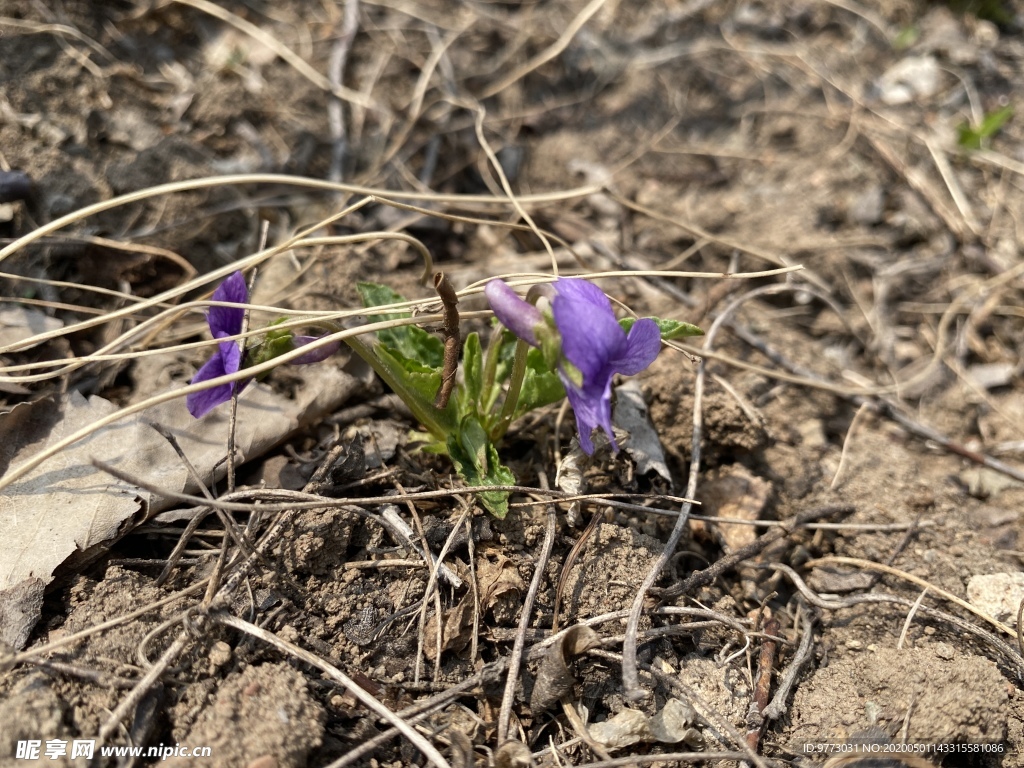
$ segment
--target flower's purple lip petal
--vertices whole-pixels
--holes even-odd
[[[591,433],[595,428],[601,427],[609,437],[613,450],[618,450],[612,430],[610,400],[611,381],[610,376],[605,387],[586,386],[582,389],[575,387],[563,374],[562,379],[570,403],[576,416],[580,446],[583,451],[589,455],[593,454],[594,450]]]
[[[328,358],[334,354],[341,348],[341,341],[334,341],[326,344],[316,349],[310,351],[298,357],[291,361],[291,365],[302,365],[320,362]],[[293,337],[293,343],[294,347],[304,346],[323,338],[318,336],[298,335]]]
[[[528,302],[519,297],[510,287],[500,280],[495,279],[490,281],[485,285],[484,292],[492,309],[500,322],[517,336],[533,346],[538,344],[534,328],[543,321],[542,315],[538,309]]]
[[[635,375],[648,368],[658,356],[661,347],[660,332],[656,323],[648,318],[643,318],[636,321],[630,330],[626,340],[626,347],[623,355],[610,361],[610,365],[614,368],[615,372],[628,376]]]
[[[241,307],[230,307],[210,306],[208,313],[208,322],[212,335],[216,338],[240,334],[243,325],[245,310]],[[213,301],[241,304],[246,304],[248,300],[248,291],[243,274],[238,271],[231,275],[216,289],[211,297]]]
[[[241,350],[234,341],[220,342],[217,352],[199,369],[191,381],[192,385],[237,372],[241,364]],[[190,393],[186,399],[186,405],[193,417],[200,418],[218,405],[229,400],[236,387],[235,383],[230,382],[212,388]]]

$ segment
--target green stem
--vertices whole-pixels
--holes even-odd
[[[496,444],[506,433],[514,417],[527,367],[527,354],[529,350],[529,345],[521,339],[517,341],[509,388],[498,419],[490,435],[491,441]]]
[[[343,339],[381,378],[405,403],[418,421],[435,437],[444,445],[448,437],[457,430],[450,417],[449,409],[441,410],[436,409],[433,404],[425,401],[407,385],[400,374],[392,370],[390,366],[374,352],[373,345],[365,343],[358,335]]]
[[[489,339],[484,361],[484,365],[482,374],[483,380],[481,388],[482,403],[480,405],[480,417],[485,419],[485,414],[490,412],[497,398],[497,390],[495,386],[495,379],[502,346],[502,341],[504,330],[502,326],[497,326],[493,329]]]

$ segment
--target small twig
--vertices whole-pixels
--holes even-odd
[[[479,636],[481,612],[480,596],[475,561],[475,545],[473,531],[473,522],[471,516],[467,516],[465,520],[467,539],[466,538],[469,557],[469,577],[474,604],[472,633],[470,653],[470,659],[473,664],[477,663],[479,648]]]
[[[830,490],[834,490],[838,484],[839,480],[847,459],[849,446],[856,428],[865,412],[869,408],[866,402],[861,404],[854,416],[847,431],[843,444],[838,465],[830,485]]]
[[[383,110],[381,106],[369,96],[341,85],[332,84],[329,79],[319,72],[296,53],[268,32],[208,0],[168,0],[196,8],[233,26],[269,48],[315,86],[330,93],[339,99],[353,103],[368,109]]]
[[[909,611],[905,620],[896,646],[897,650],[902,650],[905,640],[914,617],[928,592],[928,588],[925,588],[921,593]]]
[[[774,638],[766,637],[762,642],[755,679],[753,697],[747,715],[747,727],[746,742],[749,749],[754,752],[758,752],[766,720],[763,713],[768,704],[778,644]],[[779,633],[780,624],[777,618],[771,617],[764,623],[763,630],[766,635],[773,636]]]
[[[778,719],[785,711],[787,699],[790,691],[795,684],[798,676],[804,664],[809,660],[813,644],[813,622],[809,614],[805,610],[803,633],[800,644],[792,660],[780,677],[775,695],[770,703],[760,711],[766,721]]]
[[[546,506],[546,523],[545,538],[523,606],[518,629],[510,657],[508,674],[501,705],[497,726],[497,744],[502,744],[507,740],[513,702],[524,650],[526,633],[530,623],[533,606],[554,544],[557,518],[554,504]],[[541,487],[545,489],[549,486],[546,475],[541,471],[539,476]]]
[[[44,671],[57,673],[85,680],[104,688],[131,688],[136,684],[135,680],[122,677],[104,672],[100,670],[95,670],[49,659],[34,658],[28,661]]]
[[[571,569],[580,553],[591,536],[597,529],[603,514],[600,510],[595,510],[588,524],[567,555],[563,563],[556,587],[552,619],[552,633],[557,632],[563,591]]]
[[[567,26],[555,42],[532,57],[528,61],[485,89],[478,98],[484,99],[496,95],[544,64],[555,58],[565,50],[571,42],[573,38],[586,23],[604,4],[607,0],[591,0],[576,16]]]
[[[853,505],[843,504],[821,506],[797,515],[778,527],[773,528],[749,544],[721,558],[703,570],[696,571],[681,583],[661,590],[651,591],[663,600],[686,594],[711,583],[740,563],[755,556],[773,543],[786,537],[805,524],[826,517],[850,514],[856,509]]]
[[[192,536],[212,509],[207,507],[189,521],[181,534],[164,567],[155,582],[155,586],[161,586],[169,577],[175,565],[180,559]],[[166,439],[182,461],[189,475],[200,490],[208,499],[213,500],[213,495],[200,477],[197,471],[180,446],[175,436],[166,428],[159,424],[150,422],[150,426]]]
[[[342,87],[346,63],[358,28],[359,0],[346,0],[341,31],[332,49],[328,65],[328,79],[333,93],[327,103],[328,120],[332,141],[332,151],[331,164],[328,178],[334,182],[341,182],[343,175],[343,168],[347,145],[347,139],[343,111],[343,100],[337,95]]]
[[[446,408],[455,385],[461,341],[459,312],[457,306],[458,300],[455,290],[444,272],[437,272],[434,276],[434,287],[442,303],[443,311],[443,321],[444,353],[441,383],[435,398],[434,407],[441,410]]]

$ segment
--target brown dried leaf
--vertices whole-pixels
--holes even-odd
[[[519,575],[518,570],[510,559],[498,552],[496,563],[485,557],[479,558],[477,565],[477,581],[480,598],[481,610],[486,611],[492,608],[502,596],[512,592],[521,593],[526,590],[526,585]]]
[[[534,714],[544,711],[572,692],[576,680],[568,666],[572,658],[583,653],[599,644],[600,638],[594,630],[584,625],[574,625],[559,640],[549,648],[541,664],[530,700],[530,708]]]
[[[444,625],[441,642],[441,653],[450,650],[457,652],[462,650],[470,643],[473,623],[473,614],[474,606],[471,594],[467,594],[458,604],[444,613]],[[425,630],[424,650],[429,659],[434,660],[437,649],[437,623],[436,619],[427,623]]]

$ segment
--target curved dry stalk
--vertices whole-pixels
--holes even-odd
[[[875,593],[851,596],[841,599],[826,600],[812,590],[792,567],[780,563],[768,563],[757,567],[780,572],[785,575],[807,601],[816,607],[828,610],[840,610],[867,603],[896,605],[911,608],[915,601],[895,595]],[[952,625],[988,644],[1002,653],[1005,660],[1016,672],[1018,679],[1024,679],[1024,660],[1018,650],[1007,643],[997,636],[979,626],[947,612],[921,604],[918,608],[918,612]]]
[[[216,187],[249,184],[269,184],[291,186],[357,195],[393,197],[408,200],[416,200],[459,204],[508,205],[507,199],[489,195],[459,195],[387,190],[283,174],[234,174],[167,183],[128,193],[84,207],[41,226],[0,249],[0,262],[21,248],[71,224],[99,213],[131,203],[162,195]],[[532,205],[562,202],[587,196],[601,190],[600,185],[589,185],[564,191],[518,196],[519,203]],[[224,268],[208,274],[224,277],[233,270]]]
[[[810,560],[804,566],[810,568],[820,565],[838,564],[855,566],[868,570],[878,571],[904,580],[915,584],[933,592],[946,600],[966,610],[997,629],[1012,637],[1016,637],[1016,630],[997,620],[961,598],[919,577],[894,567],[859,558],[836,556],[829,556]]]
[[[250,379],[308,353],[313,345],[295,349],[272,360],[218,378],[166,392],[118,410],[80,429],[7,472],[0,480],[0,490],[4,489],[53,456],[104,427],[126,417],[188,394],[228,383]],[[389,327],[391,322],[371,324],[355,329],[339,331],[319,339],[317,345],[326,344]],[[420,317],[421,322],[440,322],[440,316]]]
[[[268,631],[237,617],[227,614],[220,614],[214,617],[218,623],[239,630],[276,648],[318,669],[328,677],[344,686],[361,704],[394,727],[414,745],[432,763],[439,768],[451,768],[449,764],[436,748],[412,727],[337,668],[302,648],[287,641]]]
[[[483,121],[486,114],[485,110],[478,102],[471,106],[475,114],[474,125],[477,139],[498,177],[503,190],[512,204],[517,214],[526,221],[531,230],[541,241],[551,258],[552,273],[557,276],[558,272],[557,260],[550,243],[524,208],[513,191],[502,166],[484,134],[484,128]],[[592,3],[604,4],[605,0],[592,0]]]
[[[388,110],[369,96],[332,82],[291,49],[276,38],[259,27],[233,13],[207,0],[168,0],[176,3],[189,6],[225,22],[267,47],[291,66],[309,82],[338,99],[356,104],[364,108],[384,112]]]
[[[514,70],[497,82],[488,87],[479,97],[483,99],[496,95],[531,72],[555,58],[564,51],[575,36],[586,23],[604,4],[607,0],[592,0],[573,19],[554,43],[538,53],[522,65]]]
[[[553,547],[556,530],[556,510],[553,504],[546,507],[546,521],[545,537],[540,555],[537,560],[531,583],[524,601],[519,626],[510,656],[508,673],[497,724],[497,744],[503,744],[507,739],[512,707],[524,650],[526,630],[529,626],[533,605]],[[542,485],[547,486],[546,476],[541,471],[540,476]]]

